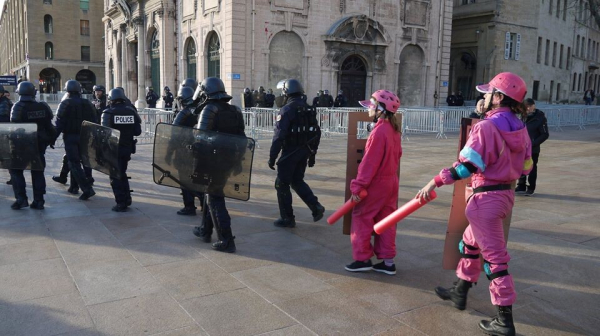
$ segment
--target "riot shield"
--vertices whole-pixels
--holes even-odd
[[[41,159],[38,146],[37,131],[37,124],[33,123],[0,123],[0,169],[35,170],[40,171],[44,171],[44,164]]]
[[[250,182],[255,143],[253,139],[224,133],[204,131],[192,128],[160,123],[156,126],[154,143],[153,160],[153,170],[154,182],[158,184],[217,196],[221,196],[246,201],[250,198]]]
[[[114,129],[86,121],[82,123],[80,138],[80,153],[83,165],[108,175],[117,179],[121,178],[118,162],[118,152],[120,132]]]

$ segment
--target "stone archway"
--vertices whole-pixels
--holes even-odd
[[[186,78],[191,78],[197,81],[197,76],[196,72],[197,68],[197,57],[196,44],[193,38],[189,37],[185,46],[185,52],[186,74]]]
[[[401,51],[398,79],[398,95],[401,101],[401,106],[417,106],[422,105],[423,99],[423,71],[424,53],[422,49],[415,45],[408,45]]]
[[[306,85],[303,81],[304,60],[305,48],[303,41],[295,32],[281,31],[274,35],[269,46],[269,74],[267,87],[276,87],[278,82],[284,79],[294,78]]]
[[[61,75],[56,69],[52,68],[45,68],[40,72],[39,77],[43,83],[41,86],[42,90],[39,93],[56,93],[61,90]]]
[[[351,55],[344,60],[340,69],[339,84],[341,91],[342,89],[350,107],[356,107],[360,106],[358,101],[365,99],[366,91],[367,69],[366,63],[362,58],[357,55]]]
[[[77,80],[80,84],[84,93],[87,94],[93,93],[93,87],[96,83],[96,75],[90,70],[84,69],[79,71],[76,75],[75,80]]]

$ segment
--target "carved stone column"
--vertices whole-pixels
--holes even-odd
[[[121,24],[120,29],[121,39],[122,43],[121,48],[121,85],[123,88],[126,96],[128,92],[127,89],[128,77],[127,54],[128,44],[126,36],[126,26]]]
[[[138,59],[138,67],[137,71],[138,79],[138,85],[137,89],[138,95],[138,99],[135,104],[138,109],[142,109],[146,107],[145,96],[145,84],[146,80],[145,67],[146,56],[145,45],[146,41],[145,36],[145,32],[144,17],[137,17],[133,19],[133,23],[137,26],[137,30],[138,36],[137,35]]]

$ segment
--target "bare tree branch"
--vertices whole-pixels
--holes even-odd
[[[588,0],[589,5],[589,9],[595,21],[598,25],[600,28],[600,0]]]

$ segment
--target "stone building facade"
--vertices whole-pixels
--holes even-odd
[[[584,90],[590,88],[598,92],[600,85],[598,66],[598,56],[600,45],[600,31],[590,16],[586,0],[544,0],[527,2],[518,0],[454,0],[452,43],[450,67],[450,91],[462,91],[468,100],[476,97],[475,85],[489,81],[495,74],[505,71],[514,72],[522,76],[528,85],[528,96],[540,101],[549,102],[582,102]]]
[[[102,16],[103,10],[103,0],[6,0],[3,8],[0,23],[0,74],[13,75],[33,82],[43,93],[54,93],[61,90],[68,79],[76,79],[80,81],[85,92],[91,92],[94,84],[104,84],[104,49]]]
[[[187,77],[204,78],[212,75],[222,78],[229,93],[233,95],[235,104],[240,104],[240,93],[247,87],[255,90],[260,86],[275,89],[278,81],[295,76],[303,82],[308,96],[312,98],[319,89],[328,89],[334,96],[341,88],[353,103],[368,96],[373,91],[384,88],[398,93],[405,106],[434,105],[440,100],[445,101],[448,82],[452,0],[344,0],[334,1],[302,0],[188,0],[169,1],[151,0],[126,1],[105,0],[105,10],[107,82],[125,87],[128,94],[135,99],[145,96],[145,87],[175,87]],[[143,62],[138,62],[141,53]]]

